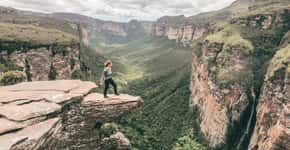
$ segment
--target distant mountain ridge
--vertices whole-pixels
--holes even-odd
[[[95,38],[94,36],[102,37],[102,41],[109,43],[115,42],[122,43],[137,39],[144,36],[149,34],[151,25],[151,22],[147,22],[132,20],[126,23],[120,22],[109,21],[105,21],[87,16],[71,13],[61,13],[63,12],[49,14],[18,10],[13,8],[7,7],[0,7],[0,11],[1,15],[0,18],[0,22],[8,22],[20,24],[26,23],[29,24],[36,22],[34,25],[47,27],[51,28],[55,28],[72,33],[74,29],[71,30],[69,26],[63,27],[64,24],[69,24],[73,23],[78,24],[82,24],[88,31],[90,37]],[[54,24],[56,25],[49,25]]]

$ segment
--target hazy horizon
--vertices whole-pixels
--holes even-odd
[[[28,11],[38,12],[45,13],[74,13],[83,15],[99,19],[110,21],[127,22],[134,19],[148,21],[154,21],[163,16],[176,16],[181,15],[190,16],[205,12],[217,10],[221,9],[230,5],[230,4],[236,0],[197,0],[193,1],[189,0],[173,0],[169,2],[165,0],[158,0],[154,1],[144,0],[60,0],[50,1],[28,0],[0,0],[0,6],[11,7],[17,9]]]

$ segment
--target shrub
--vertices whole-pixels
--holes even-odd
[[[71,78],[74,79],[83,79],[85,75],[83,73],[81,70],[76,70],[71,74]]]
[[[177,143],[174,145],[173,150],[204,150],[207,148],[200,144],[199,144],[194,136],[195,135],[193,130],[191,129],[188,133],[188,134],[178,139]]]
[[[9,71],[5,73],[4,73],[0,80],[1,85],[10,85],[18,83],[25,81],[26,77],[24,73],[20,71]]]
[[[100,133],[101,137],[108,137],[114,134],[118,131],[118,127],[117,124],[113,123],[105,123],[101,128]]]

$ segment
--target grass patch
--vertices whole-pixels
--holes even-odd
[[[31,43],[34,45],[44,45],[63,44],[67,44],[78,43],[79,40],[76,36],[60,31],[61,30],[43,28],[30,25],[20,25],[4,23],[0,23],[0,40],[3,42],[12,42],[10,41],[19,42],[24,42]]]
[[[285,68],[287,72],[290,72],[290,65],[288,65],[290,62],[290,45],[287,46],[278,51],[277,52],[272,60],[270,65],[268,71],[266,79],[267,80],[276,75],[274,74],[279,70],[283,68]]]
[[[213,43],[224,43],[224,46],[229,47],[236,45],[239,45],[245,47],[244,49],[248,51],[245,51],[245,53],[250,53],[254,48],[253,44],[249,41],[243,38],[242,35],[241,35],[238,27],[233,27],[235,26],[231,25],[225,24],[227,25],[222,25],[221,30],[216,33],[210,35],[205,39]]]

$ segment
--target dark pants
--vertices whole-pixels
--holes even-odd
[[[107,94],[109,87],[110,83],[112,85],[114,89],[114,93],[117,94],[118,94],[117,90],[117,86],[113,79],[109,79],[105,80],[104,95],[105,96],[107,96]]]

